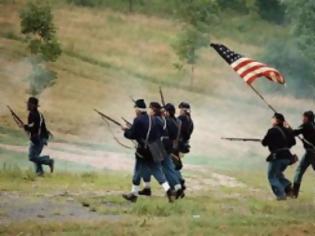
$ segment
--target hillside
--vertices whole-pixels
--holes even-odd
[[[223,147],[227,144],[218,139],[222,136],[261,136],[269,125],[270,112],[266,108],[232,71],[213,51],[204,48],[201,52],[202,56],[196,67],[196,79],[194,89],[189,89],[189,69],[179,72],[172,65],[178,60],[170,46],[180,26],[180,22],[137,14],[128,15],[104,9],[95,9],[56,4],[54,9],[55,21],[64,53],[57,63],[50,65],[58,74],[57,84],[46,90],[41,96],[42,109],[48,118],[50,126],[58,140],[72,139],[82,142],[93,142],[117,145],[112,139],[102,122],[91,110],[96,107],[117,118],[124,116],[131,120],[133,113],[129,96],[146,98],[148,100],[159,100],[158,85],[163,86],[167,100],[176,103],[185,100],[192,102],[194,117],[197,129],[193,140],[194,156],[210,159],[225,159],[230,153],[241,152],[235,155],[240,157],[259,154],[264,155],[262,150],[251,152],[253,145],[239,147],[239,144],[230,144],[231,150],[212,150],[216,145]],[[27,85],[25,79],[30,71],[30,66],[28,62],[26,44],[13,38],[20,38],[18,13],[24,1],[18,1],[14,4],[4,4],[1,8],[1,37],[0,41],[1,61],[1,99],[3,104],[10,104],[26,117],[23,111]],[[274,35],[281,34],[280,28],[254,18],[245,16],[227,18],[218,26],[214,26],[213,37],[216,41],[223,42],[245,54],[254,57],[259,55],[261,44],[268,39],[269,32]],[[297,101],[290,97],[279,99],[276,95],[270,97],[270,101],[283,110],[299,113],[306,109],[305,104],[311,104],[304,101]],[[1,118],[5,126],[15,128],[4,105],[0,107]],[[235,30],[249,21],[265,27],[267,33],[257,36],[257,27],[251,27]],[[229,35],[219,27],[229,27]],[[295,122],[300,118],[294,115],[289,119]],[[278,95],[286,94],[285,89],[281,89]]]
[[[196,66],[194,86],[190,87],[190,69],[187,65],[181,72],[175,69],[173,64],[179,61],[171,46],[184,23],[170,17],[136,13],[126,13],[107,8],[78,7],[61,0],[52,2],[54,18],[63,53],[57,62],[47,65],[59,75],[56,84],[43,92],[40,96],[41,111],[45,114],[49,127],[56,137],[46,150],[57,159],[57,173],[38,180],[31,172],[32,165],[26,160],[27,140],[24,135],[15,125],[5,105],[10,105],[26,120],[25,102],[28,96],[26,79],[31,70],[26,45],[20,32],[19,13],[26,0],[0,1],[0,195],[7,199],[0,204],[0,234],[8,235],[43,234],[48,231],[53,235],[134,235],[145,234],[151,229],[151,235],[168,235],[172,234],[193,235],[250,235],[310,235],[314,228],[312,176],[307,175],[302,198],[293,205],[291,200],[280,205],[273,200],[265,175],[267,150],[257,143],[233,143],[220,140],[222,136],[261,138],[269,126],[272,113],[212,49],[205,48],[200,51],[200,58]],[[92,109],[97,108],[118,119],[123,116],[130,120],[135,117],[130,96],[135,98],[142,97],[148,101],[159,100],[158,86],[163,86],[166,100],[177,104],[183,100],[191,103],[195,129],[192,140],[192,151],[185,159],[186,169],[185,176],[190,184],[187,198],[171,206],[164,201],[156,184],[154,188],[156,195],[152,200],[146,199],[134,205],[126,204],[120,197],[121,193],[129,190],[130,179],[133,167],[133,150],[124,149],[115,142],[109,129]],[[272,38],[282,37],[289,28],[269,23],[254,15],[240,15],[227,11],[218,24],[211,25],[211,41],[221,42],[249,57],[259,58],[266,43]],[[265,94],[268,101],[285,114],[292,125],[297,126],[300,122],[300,114],[315,105],[311,99],[298,99],[291,95],[286,87],[279,87],[271,94],[265,85],[266,81],[261,80],[254,85]],[[124,144],[132,145],[122,137],[120,128],[112,127],[112,131]],[[293,150],[301,156],[303,149],[300,143]],[[11,209],[6,207],[16,201],[20,203]],[[288,176],[292,177],[295,167],[290,167]],[[23,220],[29,216],[28,222]]]

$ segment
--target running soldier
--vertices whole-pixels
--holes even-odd
[[[315,170],[315,147],[314,149],[315,143],[315,130],[314,113],[311,111],[306,111],[303,115],[302,125],[297,129],[293,131],[296,136],[302,134],[304,139],[303,145],[304,143],[305,153],[298,166],[295,173],[293,189],[293,197],[296,198],[298,197],[301,183],[302,181],[303,176],[309,166],[312,165],[313,170]]]
[[[54,171],[54,160],[47,155],[41,156],[40,155],[44,147],[47,143],[50,135],[50,132],[47,130],[45,120],[43,114],[40,113],[38,109],[39,105],[38,99],[34,97],[29,97],[27,104],[27,109],[29,112],[28,119],[28,123],[24,127],[25,131],[29,134],[30,140],[29,155],[29,160],[35,164],[35,171],[38,176],[43,176],[44,172],[43,165],[49,166],[51,173]]]
[[[268,146],[271,153],[266,160],[269,162],[268,171],[268,179],[271,186],[273,192],[276,196],[278,200],[286,200],[288,196],[292,196],[292,189],[291,182],[285,177],[283,173],[286,169],[292,162],[293,156],[290,151],[290,148],[296,144],[296,142],[293,133],[290,129],[284,127],[285,119],[283,115],[279,113],[275,113],[272,119],[272,128],[269,129],[266,135],[262,141],[262,146]]]

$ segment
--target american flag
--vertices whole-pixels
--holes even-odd
[[[247,84],[251,85],[257,78],[264,77],[274,82],[281,84],[285,84],[285,80],[282,74],[277,70],[265,64],[261,63],[249,58],[243,56],[231,50],[225,46],[221,44],[210,44],[210,46],[214,48],[217,52],[233,69]]]

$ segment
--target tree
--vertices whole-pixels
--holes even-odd
[[[56,78],[56,74],[47,69],[46,63],[51,62],[55,62],[62,52],[56,36],[56,30],[53,21],[53,17],[50,6],[42,1],[34,1],[32,2],[28,2],[22,10],[20,14],[21,24],[21,31],[26,37],[31,56],[30,62],[31,62],[33,69],[32,74],[28,78],[30,85],[30,93],[34,95],[38,95],[46,88],[54,84],[53,82]]]
[[[285,16],[285,6],[282,2],[281,0],[256,0],[256,5],[258,9],[258,14],[264,19],[278,24],[282,24],[284,22]]]
[[[197,61],[198,57],[198,53],[197,52],[200,48],[208,46],[208,39],[205,34],[201,32],[194,27],[187,27],[185,30],[178,35],[177,40],[172,46],[178,56],[180,60],[190,65],[191,67],[191,76],[190,85],[192,88],[194,81],[194,77],[195,65]]]
[[[191,67],[191,77],[190,84],[192,88],[194,81],[194,77],[195,65],[197,61],[198,57],[198,50],[203,47],[207,47],[209,43],[209,27],[216,18],[216,14],[218,10],[216,2],[209,0],[177,0],[179,8],[178,7],[177,15],[184,23],[182,31],[178,34],[175,41],[172,46],[178,57],[181,61],[190,65]],[[181,68],[183,66],[177,66],[177,68]]]
[[[270,43],[267,47],[263,60],[269,64],[273,66],[282,72],[289,83],[290,84],[288,88],[294,89],[292,92],[296,93],[297,96],[304,96],[313,92],[310,90],[310,86],[304,86],[310,83],[314,76],[314,66],[298,47],[297,43],[292,39],[288,39],[286,40],[275,40]]]
[[[313,65],[315,62],[315,23],[314,25],[315,19],[315,2],[312,0],[303,0],[304,3],[298,11],[297,9],[296,18],[296,23],[294,27],[293,34],[297,41],[297,43],[300,49],[312,63]]]
[[[196,28],[200,31],[205,32],[205,31],[209,31],[209,26],[216,18],[218,10],[218,6],[216,2],[215,1],[207,0],[176,0],[177,2],[178,7],[177,12],[177,17],[187,24]]]
[[[249,13],[249,9],[250,10],[248,6],[247,0],[228,0],[230,1],[222,0],[217,0],[218,5],[223,9],[228,9],[239,12],[244,14]]]
[[[314,92],[313,89],[315,83],[314,79],[315,75],[315,27],[313,23],[315,20],[315,3],[311,0],[302,0],[298,1],[292,0],[288,0],[286,3],[286,11],[288,23],[290,24],[290,30],[286,36],[282,39],[277,38],[268,45],[264,54],[264,60],[279,69],[285,76],[291,85],[289,88],[293,88],[292,92],[296,92],[296,95],[301,96],[306,96]]]

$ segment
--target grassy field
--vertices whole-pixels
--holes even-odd
[[[276,202],[271,198],[267,185],[261,186],[264,176],[256,172],[254,177],[248,173],[234,173],[245,184],[241,187],[215,186],[205,186],[197,192],[190,191],[186,198],[173,204],[168,204],[165,197],[161,196],[161,191],[158,186],[154,186],[154,197],[139,200],[136,204],[128,204],[119,196],[129,185],[130,176],[124,174],[88,172],[74,174],[59,172],[53,176],[49,175],[44,178],[35,178],[31,172],[14,169],[2,169],[0,175],[1,193],[5,202],[10,202],[18,200],[19,204],[11,209],[1,207],[0,219],[2,220],[11,215],[14,208],[23,214],[27,206],[44,199],[50,199],[49,205],[40,205],[45,211],[40,216],[33,212],[29,213],[27,221],[17,220],[8,224],[0,224],[0,231],[2,235],[136,235],[169,235],[173,234],[188,235],[311,235],[315,228],[314,221],[314,193],[307,188],[312,184],[311,179],[307,178],[305,187],[299,200],[290,200],[286,202]],[[71,218],[61,220],[67,213],[50,202],[57,202],[69,208],[73,202],[77,203],[76,208],[81,208],[83,212],[76,220]],[[89,214],[90,220],[81,220],[85,214]]]
[[[275,202],[265,178],[267,150],[255,143],[228,143],[219,139],[224,136],[262,137],[269,126],[272,113],[246,87],[225,63],[211,49],[202,49],[196,68],[196,79],[193,88],[189,87],[190,81],[189,66],[178,72],[173,66],[178,60],[171,46],[182,25],[178,20],[138,13],[126,14],[105,8],[86,8],[69,5],[57,0],[53,7],[54,17],[64,54],[56,63],[48,65],[58,74],[57,84],[41,93],[41,108],[55,137],[49,150],[59,155],[56,174],[40,178],[34,176],[31,163],[27,161],[27,139],[16,127],[4,105],[10,104],[22,118],[26,119],[25,102],[28,97],[26,76],[31,72],[27,49],[20,33],[18,16],[25,0],[10,1],[0,1],[0,198],[0,235],[230,235],[311,235],[314,230],[314,198],[313,175],[307,174],[299,201]],[[134,151],[122,149],[113,139],[109,131],[97,115],[93,113],[93,108],[98,108],[118,119],[123,116],[130,120],[134,117],[132,105],[129,96],[144,97],[147,101],[160,100],[158,90],[159,85],[163,86],[166,99],[177,104],[184,99],[191,103],[196,128],[192,140],[192,153],[184,159],[188,169],[185,173],[189,188],[187,198],[170,205],[162,194],[160,187],[155,184],[153,199],[141,199],[135,205],[124,202],[120,195],[129,190]],[[288,28],[272,25],[252,15],[236,15],[227,13],[219,23],[211,26],[211,41],[222,42],[251,57],[259,57],[265,45],[271,37],[283,38]],[[314,102],[306,99],[297,99],[290,95],[285,88],[279,88],[276,93],[266,96],[269,101],[287,115],[289,121],[296,127],[300,121],[299,114],[314,107]],[[264,81],[259,81],[256,86],[265,93]],[[103,166],[117,161],[114,171]],[[303,151],[300,144],[293,150],[301,156]],[[121,131],[113,127],[113,132],[122,140]],[[293,176],[294,168],[289,168],[289,177]],[[94,165],[88,163],[95,158]]]

